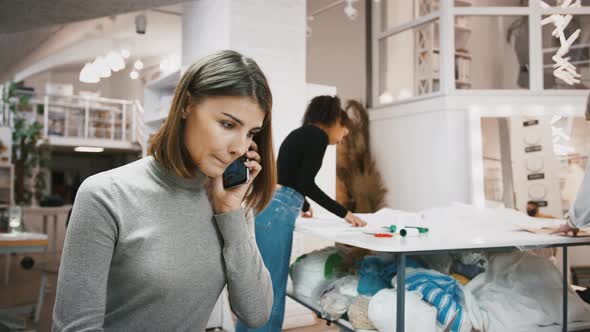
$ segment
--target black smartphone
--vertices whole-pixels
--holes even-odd
[[[230,164],[225,170],[223,174],[223,185],[224,189],[229,189],[243,184],[249,182],[249,170],[244,163],[247,161],[246,155],[243,155]]]

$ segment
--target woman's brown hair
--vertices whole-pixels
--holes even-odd
[[[253,98],[265,113],[262,130],[254,136],[261,159],[262,170],[255,179],[251,189],[245,197],[246,205],[258,211],[262,211],[272,197],[276,183],[276,166],[272,138],[272,95],[266,77],[254,60],[232,50],[224,50],[205,57],[195,62],[187,68],[175,90],[174,97],[166,121],[150,141],[149,153],[166,168],[182,177],[189,178],[194,176],[195,165],[184,144],[184,131],[185,121],[182,117],[182,111],[192,103],[199,102],[208,97],[217,96],[241,96]]]

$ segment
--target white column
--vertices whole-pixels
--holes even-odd
[[[440,92],[447,95],[455,91],[455,35],[453,9],[454,5],[452,1],[448,0],[441,0],[440,5],[439,42],[440,52]]]
[[[273,130],[276,153],[280,144],[289,132],[299,126],[306,104],[305,68],[306,54],[306,2],[302,0],[200,0],[185,4],[183,18],[183,45],[182,64],[185,68],[196,59],[218,50],[233,49],[255,60],[267,76],[273,95]]]
[[[183,4],[183,38],[182,67],[185,68],[198,58],[219,50],[232,49],[254,59],[266,75],[273,95],[273,134],[276,154],[281,143],[288,133],[299,126],[307,103],[305,78],[306,44],[306,0],[199,0]],[[222,319],[222,323],[209,321],[208,328],[220,324],[227,331],[232,332],[231,319]],[[223,303],[222,317],[230,317],[228,303]]]

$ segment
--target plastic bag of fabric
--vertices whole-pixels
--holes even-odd
[[[372,296],[382,289],[387,288],[391,288],[391,280],[397,272],[397,264],[392,256],[390,258],[380,255],[382,256],[366,256],[360,263],[358,269],[358,273],[360,276],[357,292],[363,295]],[[407,266],[417,268],[423,265],[408,257],[406,261]]]
[[[345,275],[342,266],[342,257],[337,249],[333,247],[329,247],[300,256],[290,267],[290,274],[293,284],[293,293],[297,296],[311,298],[316,288],[331,279],[340,277]]]
[[[369,314],[368,314],[371,297],[360,295],[356,297],[349,307],[347,315],[348,315],[348,319],[352,326],[356,330],[374,330],[375,327],[369,318]]]
[[[357,291],[358,281],[359,280],[357,276],[345,276],[325,284],[325,286],[316,288],[312,297],[313,301],[319,303],[322,315],[322,316],[331,320],[335,320],[338,319],[348,311],[349,307],[358,295]]]
[[[412,258],[424,264],[422,266],[439,272],[443,274],[450,274],[451,269],[453,262],[453,256],[449,253],[433,253],[435,254],[421,255],[413,255]]]
[[[462,286],[453,278],[447,275],[442,274],[435,270],[406,268],[406,289],[409,291],[415,291],[420,294],[422,299],[427,302],[435,308],[437,312],[437,322],[442,327],[450,326],[449,332],[469,332],[472,328],[471,320],[464,310],[465,301]],[[392,279],[392,285],[396,286],[397,278]]]
[[[560,324],[562,320],[562,276],[559,270],[547,259],[524,252],[515,252],[508,254],[498,254],[490,257],[487,271],[479,275],[466,285],[465,289],[473,294],[476,302],[483,314],[483,331],[501,331],[516,330],[537,331],[539,326],[546,326]],[[590,306],[582,301],[570,287],[568,291],[568,322],[590,321]]]
[[[487,267],[488,263],[488,257],[482,252],[464,252],[452,254],[454,260],[451,269],[454,272],[464,276],[470,279],[472,279],[479,274],[485,271]]]
[[[406,332],[433,332],[437,331],[437,323],[436,319],[437,313],[436,308],[423,301],[419,293],[406,291],[405,298],[405,319],[404,324]],[[390,289],[383,289],[376,294],[370,299],[368,311],[368,315],[371,322],[380,332],[396,332],[397,296],[396,290]]]

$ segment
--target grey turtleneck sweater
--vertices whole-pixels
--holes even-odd
[[[270,314],[273,298],[271,280],[255,243],[252,218],[246,220],[244,209],[215,216],[203,185],[207,178],[202,174],[191,180],[182,178],[168,171],[151,156],[121,167],[85,179],[77,194],[67,232],[59,274],[53,320],[53,331],[204,331],[213,308],[223,288],[227,285],[230,304],[235,315],[243,322],[251,327],[258,327],[266,323]]]

